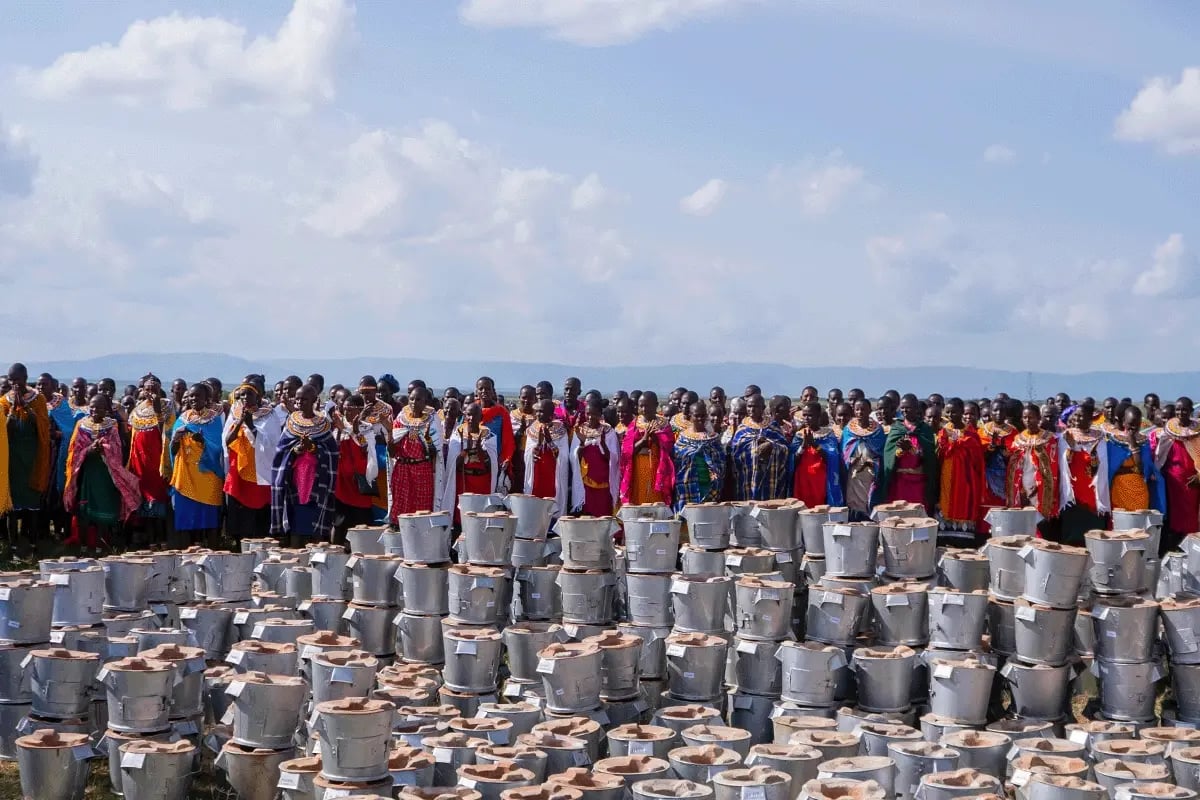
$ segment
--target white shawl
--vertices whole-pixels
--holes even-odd
[[[1089,449],[1085,443],[1076,442],[1073,447],[1066,438],[1068,432],[1064,431],[1058,437],[1060,500],[1063,509],[1075,503],[1075,497],[1070,477],[1069,460],[1069,452],[1089,450],[1099,465],[1092,483],[1097,499],[1097,514],[1108,514],[1111,507],[1107,450],[1107,444],[1104,436],[1099,436],[1095,444]]]
[[[605,425],[603,435],[604,441],[609,453],[608,480],[614,510],[619,503],[620,483],[620,462],[621,452],[619,439],[614,429],[610,426]],[[583,505],[585,494],[580,458],[580,451],[585,446],[595,444],[595,440],[581,440],[571,450],[571,484],[572,512],[578,511]]]
[[[555,482],[555,508],[552,515],[555,519],[568,512],[567,494],[570,483],[570,463],[571,459],[569,435],[564,425],[560,422],[552,425],[552,430],[557,430],[561,433],[550,441],[557,448]],[[536,424],[527,429],[524,457],[525,463],[525,494],[533,494],[534,458],[538,443],[538,428]]]
[[[448,443],[441,499],[437,506],[438,511],[453,512],[457,506],[457,459],[463,451],[463,441],[460,428],[457,428]],[[497,483],[499,465],[497,439],[487,427],[481,428],[482,446],[489,459],[491,477],[488,491],[494,491]]]

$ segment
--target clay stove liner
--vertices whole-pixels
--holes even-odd
[[[205,652],[202,648],[183,646],[176,644],[163,644],[142,653],[143,657],[155,660],[171,662],[198,659],[204,659]]]
[[[872,588],[871,593],[881,595],[923,593],[927,591],[927,587],[923,584],[914,582],[901,582]]]
[[[953,733],[944,738],[943,743],[947,746],[954,748],[964,747],[973,748],[992,747],[1008,743],[1010,739],[1007,735],[996,732],[967,730]]]
[[[1164,599],[1160,601],[1160,608],[1163,610],[1173,610],[1192,609],[1200,607],[1200,597],[1183,598],[1172,596]]]
[[[916,655],[915,651],[911,648],[902,645],[892,648],[876,648],[874,647],[862,648],[856,651],[856,655],[860,658],[875,659],[898,659],[911,657]]]
[[[883,796],[883,789],[876,781],[862,781],[846,779],[818,779],[809,781],[804,785],[803,790],[806,795],[814,800],[860,800]]]
[[[304,684],[303,679],[297,676],[271,675],[261,672],[254,672],[253,671],[236,676],[233,682],[278,685],[295,686]]]
[[[455,706],[447,705],[407,706],[402,706],[396,711],[402,717],[437,718],[447,720],[462,716],[461,712]]]
[[[322,653],[317,656],[323,663],[327,663],[337,666],[370,666],[378,663],[378,659],[373,655],[361,650],[351,650],[347,651],[337,651]]]
[[[1166,748],[1164,744],[1148,740],[1126,739],[1114,739],[1096,743],[1093,748],[1100,753],[1110,753],[1119,758],[1124,755],[1130,754],[1137,755],[1152,755],[1164,753]]]
[[[691,704],[659,710],[659,715],[665,718],[681,720],[694,719],[707,719],[719,717],[719,713],[709,707]]]
[[[1067,775],[1047,774],[1039,774],[1033,779],[1038,782],[1064,788],[1079,789],[1091,791],[1106,791],[1103,786],[1093,783],[1082,778]]]
[[[690,647],[710,647],[723,646],[727,644],[725,639],[700,633],[676,633],[667,637],[665,641],[669,644],[675,644]]]
[[[53,648],[51,649],[34,650],[29,653],[34,658],[44,659],[67,660],[94,660],[99,661],[99,655],[95,653],[80,651],[74,651],[62,648]]]
[[[622,788],[625,783],[620,777],[600,772],[593,772],[581,767],[572,767],[558,774],[548,777],[547,782],[564,785],[585,791],[590,790],[608,790]]]
[[[782,590],[794,589],[795,585],[789,582],[779,581],[761,578],[755,575],[743,575],[736,581],[739,586],[754,588],[762,588]]]
[[[858,743],[858,738],[853,733],[827,730],[812,729],[810,730],[800,730],[793,734],[789,743],[817,746],[821,745],[846,746]],[[920,743],[913,743],[914,748]],[[923,751],[917,753],[924,755]]]
[[[270,654],[272,655],[294,653],[296,649],[295,645],[288,643],[274,643],[255,640],[244,640],[233,645],[231,649],[262,654]]]
[[[60,749],[86,745],[90,747],[90,739],[86,734],[68,733],[59,733],[49,729],[39,729],[30,734],[20,737],[16,741],[17,746],[34,749]]]
[[[1012,761],[1014,771],[1019,769],[1038,774],[1060,774],[1081,773],[1087,770],[1087,763],[1080,758],[1041,755],[1026,752]]]
[[[514,763],[502,761],[490,764],[463,765],[458,768],[459,776],[483,782],[497,782],[504,783],[520,781],[532,781],[536,779],[533,772]]]
[[[1190,742],[1200,741],[1200,730],[1185,728],[1145,728],[1138,734],[1141,740],[1150,741],[1177,742],[1181,741]]]
[[[616,649],[623,649],[638,646],[643,642],[641,638],[631,634],[624,634],[614,630],[609,630],[597,635],[585,638],[582,643],[595,645],[603,650]]]
[[[516,787],[502,792],[501,797],[505,800],[582,800],[583,794],[579,790],[560,784],[553,784],[548,783],[538,786]]]
[[[704,739],[712,741],[737,741],[751,737],[750,732],[745,729],[723,726],[700,724],[684,729],[681,734],[699,739]]]
[[[597,734],[600,730],[600,725],[595,721],[585,717],[569,717],[564,719],[543,721],[534,726],[534,732],[545,732],[562,736],[582,738],[590,734]]]
[[[399,797],[408,800],[481,800],[482,794],[476,790],[461,786],[443,787],[406,787],[401,790]]]
[[[1190,790],[1171,784],[1159,782],[1155,782],[1141,785],[1130,789],[1131,796],[1146,796],[1168,798],[1179,798],[1192,796],[1195,793]]]
[[[359,640],[352,637],[340,636],[330,631],[320,631],[312,634],[303,635],[297,638],[297,643],[302,646],[314,646],[322,648],[354,648],[360,646]]]
[[[544,750],[522,744],[511,746],[490,745],[479,748],[478,753],[494,758],[513,761],[522,756],[530,756],[537,759],[544,759],[548,757]]]
[[[108,663],[105,668],[110,671],[160,672],[174,670],[175,666],[167,662],[140,657],[129,657]]]
[[[691,781],[676,779],[653,779],[646,781],[639,781],[638,785],[641,791],[652,795],[664,797],[691,798],[708,796],[712,793],[706,786]]]
[[[1073,743],[1065,742],[1049,739],[1037,739],[1027,742],[1018,742],[1017,745],[1021,750],[1028,751],[1034,751],[1052,754],[1067,752],[1078,752],[1079,746]],[[1121,751],[1119,752],[1139,752],[1135,747],[1134,749]]]
[[[458,717],[449,722],[451,730],[458,732],[473,732],[477,731],[488,732],[512,729],[512,721],[504,718],[472,718]]]
[[[557,659],[590,656],[600,652],[600,648],[595,643],[578,642],[574,643],[553,643],[540,650],[537,654],[539,658]]]
[[[757,744],[751,748],[750,756],[756,755],[778,759],[810,760],[824,757],[820,750],[804,744],[772,744]]]
[[[296,758],[283,762],[279,767],[281,772],[312,774],[318,773],[321,768],[321,759],[319,755]]]
[[[1163,764],[1152,764],[1124,761],[1115,758],[1100,760],[1093,766],[1097,774],[1111,775],[1121,777],[1128,776],[1128,780],[1158,780],[1168,777],[1170,770]]]
[[[395,708],[391,703],[382,700],[359,698],[346,698],[319,703],[315,709],[321,714],[371,714],[383,711],[391,711]]]
[[[423,747],[430,748],[467,748],[474,749],[489,744],[486,740],[468,736],[462,733],[452,732],[433,737],[427,737],[422,740]]]
[[[518,735],[518,744],[539,749],[564,749],[571,750],[587,748],[587,742],[580,738],[568,736],[562,736],[543,731]]]
[[[783,727],[792,729],[797,732],[803,731],[820,730],[830,731],[836,729],[836,720],[830,718],[807,715],[789,716],[776,717],[772,722]]]
[[[690,764],[720,766],[739,763],[741,759],[737,752],[713,745],[697,747],[686,747],[673,749],[670,755],[676,760]]]
[[[880,756],[856,756],[850,757],[833,759],[822,763],[820,767],[821,771],[833,773],[858,772],[865,772],[883,769],[892,765],[892,758]]]
[[[664,772],[670,768],[668,762],[662,759],[644,755],[632,755],[634,756],[612,757],[601,760],[594,765],[595,771],[607,774],[622,775],[634,775]]]
[[[674,738],[674,732],[670,729],[657,726],[632,723],[620,726],[609,731],[609,735],[620,740],[661,741]]]
[[[790,780],[790,776],[777,770],[763,766],[754,766],[756,767],[730,769],[722,772],[715,779],[722,783],[747,786],[780,784]]]
[[[973,788],[981,788],[996,785],[996,779],[970,767],[957,770],[927,774],[925,782],[930,785],[940,787]]]

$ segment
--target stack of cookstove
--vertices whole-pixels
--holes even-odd
[[[15,739],[20,735],[18,729],[32,712],[32,687],[25,679],[26,671],[32,669],[33,653],[50,647],[52,614],[55,585],[30,575],[4,576],[0,581],[0,758],[11,760],[16,758]],[[92,699],[90,682],[84,698],[75,698],[74,717],[87,717]],[[91,673],[93,679],[98,667],[92,664]],[[45,700],[41,699],[38,707],[44,706]]]
[[[408,664],[442,665],[445,661],[442,634],[442,622],[449,613],[448,594],[450,559],[450,514],[417,513],[401,516],[398,521],[399,533],[384,536],[401,544],[386,548],[394,554],[397,549],[404,554],[404,560],[399,564],[394,578],[400,585],[402,611],[393,617],[394,631],[393,652]]]
[[[390,658],[396,649],[395,621],[399,618],[402,591],[396,576],[403,560],[399,554],[384,552],[382,529],[364,526],[347,531],[347,541],[352,555],[346,563],[350,589],[350,604],[344,613],[347,633],[359,641],[359,648],[374,655]],[[360,634],[368,635],[367,639],[360,638]]]
[[[561,567],[555,578],[559,590],[564,628],[572,640],[579,641],[614,627],[616,602],[618,587],[617,557],[612,535],[618,531],[617,521],[613,517],[563,516],[554,524],[561,550]]]

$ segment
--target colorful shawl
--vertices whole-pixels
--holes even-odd
[[[306,506],[310,501],[315,504],[317,512],[314,524],[314,536],[327,539],[332,530],[335,513],[334,490],[339,454],[339,445],[332,433],[329,419],[319,413],[311,420],[305,418],[297,411],[289,415],[277,447],[272,469],[271,520],[270,534],[277,537],[289,532],[288,501],[294,499]],[[314,449],[309,453],[300,453],[300,445],[310,442]],[[313,468],[311,475],[299,475],[308,468],[296,469],[302,464],[311,464]],[[310,454],[315,457],[311,460],[303,457]],[[294,492],[295,498],[289,497]]]
[[[1012,454],[1009,460],[1007,502],[1008,506],[1017,507],[1025,505],[1026,492],[1024,478],[1027,458],[1034,473],[1036,496],[1028,497],[1043,518],[1050,519],[1057,518],[1059,509],[1057,437],[1043,430],[1033,436],[1023,430],[1015,436],[1012,443]]]
[[[40,392],[29,389],[21,404],[17,403],[16,389],[12,389],[0,397],[0,410],[6,419],[30,419],[35,429],[37,441],[29,475],[9,475],[10,481],[25,480],[29,490],[40,494],[45,492],[49,485],[51,470],[51,460],[49,428],[49,414],[46,400]]]
[[[925,488],[924,503],[928,512],[932,514],[938,503],[939,471],[938,453],[933,432],[930,426],[922,421],[912,425],[903,420],[892,424],[884,442],[882,461],[882,467],[876,489],[877,497],[881,500],[886,497],[889,485],[896,475],[898,445],[901,440],[915,437],[920,451]]]
[[[622,504],[628,504],[631,500],[633,489],[635,444],[640,437],[648,430],[651,438],[658,444],[658,459],[655,470],[653,487],[663,502],[671,504],[674,492],[675,470],[672,453],[674,440],[669,424],[659,417],[649,423],[639,416],[621,441],[621,465],[620,498]]]
[[[210,408],[198,413],[193,410],[185,410],[172,426],[170,438],[172,442],[180,431],[184,431],[178,453],[169,453],[171,468],[171,486],[174,491],[196,502],[208,505],[221,505],[223,500],[223,485],[225,469],[222,414],[219,408]],[[199,434],[202,440],[197,442],[193,434]]]
[[[63,495],[64,508],[69,512],[75,512],[79,490],[79,476],[90,449],[98,439],[101,443],[101,454],[120,497],[120,520],[127,521],[141,505],[140,480],[122,464],[124,455],[117,420],[109,418],[98,424],[86,417],[76,427],[68,445],[67,472]]]
[[[690,424],[680,430],[675,442],[673,456],[676,471],[675,480],[675,499],[674,508],[677,513],[687,504],[715,502],[720,501],[725,478],[726,452],[719,435],[696,432]]]
[[[596,491],[605,486],[611,498],[607,514],[611,514],[619,502],[621,449],[620,442],[615,430],[602,420],[598,429],[590,428],[586,421],[576,429],[575,444],[571,449],[572,511],[577,514],[584,505],[588,487]],[[606,463],[602,458],[603,454],[599,444],[602,439],[608,452]]]
[[[1010,425],[1000,425],[990,421],[980,427],[979,436],[985,452],[985,480],[986,488],[991,497],[1003,501],[1007,493],[1007,485],[1008,463],[1011,452],[1012,442],[1017,433],[1016,428]],[[996,443],[994,450],[992,447],[993,439]]]
[[[776,421],[756,423],[751,418],[745,418],[731,439],[730,449],[735,485],[735,497],[739,500],[767,500],[787,497],[790,488],[787,484],[790,451],[786,433]],[[770,445],[765,454],[759,455],[758,449],[764,442]]]
[[[937,434],[937,447],[941,460],[940,496],[939,501],[943,522],[949,527],[970,530],[981,518],[981,512],[985,489],[985,463],[983,446],[976,429],[969,427],[959,430],[948,423]]]
[[[825,459],[826,469],[826,503],[833,506],[844,506],[843,475],[844,467],[842,462],[841,445],[838,435],[830,426],[813,431],[813,441]],[[800,452],[804,446],[803,428],[797,425],[789,448],[788,479],[790,483],[795,471]]]
[[[855,419],[843,428],[841,443],[841,454],[848,481],[852,478],[861,464],[871,463],[876,478],[869,491],[868,507],[872,507],[878,503],[879,489],[879,478],[883,453],[887,437],[881,424],[875,423],[868,429],[863,429]]]
[[[1129,436],[1116,432],[1106,435],[1106,441],[1110,491],[1115,477],[1123,464],[1128,459],[1133,458],[1140,467],[1142,476],[1146,483],[1150,499],[1150,509],[1166,512],[1166,502],[1165,485],[1159,468],[1154,457],[1154,453],[1149,437],[1142,435],[1132,443]]]
[[[70,398],[63,396],[49,409],[49,416],[61,433],[62,437],[54,461],[54,467],[53,486],[61,493],[65,486],[70,441],[79,422],[88,416],[87,405],[77,406],[72,404]]]

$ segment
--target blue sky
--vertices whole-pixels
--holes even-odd
[[[1191,369],[1200,284],[1195,206],[1200,148],[1200,12],[1187,3],[800,2],[796,0],[480,0],[377,2],[298,0],[256,3],[31,3],[8,10],[0,32],[0,275],[11,297],[3,312],[15,354],[32,361],[127,351],[224,351],[256,356],[368,354],[636,365],[742,359],[796,364],[981,365],[1063,371]],[[48,296],[57,314],[28,313]]]

